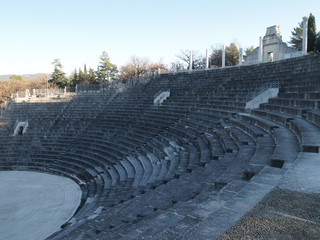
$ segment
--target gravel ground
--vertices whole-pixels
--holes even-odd
[[[298,192],[284,189],[277,188],[272,191],[241,219],[236,223],[221,236],[218,240],[235,239],[295,239],[299,240],[306,239],[310,240],[315,239],[320,240],[320,194]]]

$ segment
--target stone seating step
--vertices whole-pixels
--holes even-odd
[[[194,196],[193,192],[190,196],[189,192],[191,192],[192,191],[184,191],[184,187],[175,187],[177,183],[177,182],[181,181],[176,179],[175,182],[170,181],[166,184],[158,187],[153,190],[148,196],[145,194],[140,197],[145,198],[147,199],[143,200],[139,198],[135,199],[139,201],[139,203],[138,204],[134,204],[134,200],[127,203],[131,205],[132,202],[135,206],[140,206],[143,204],[151,206],[154,213],[151,211],[145,215],[147,219],[148,218],[158,212],[165,210],[178,203],[179,202],[175,203],[177,201],[181,202],[182,201],[186,201]],[[107,235],[100,235],[103,236],[113,236],[111,230],[109,234]],[[164,200],[164,196],[166,198],[172,199],[172,201]],[[126,231],[127,227],[129,226],[125,226],[122,231]],[[176,201],[175,199],[174,195],[179,196]],[[131,226],[130,221],[128,221],[130,228]],[[185,197],[185,198],[181,197],[184,193]],[[121,230],[121,226],[120,229],[118,227],[117,231]],[[135,209],[139,209],[138,207],[134,207]],[[142,216],[141,214],[138,215]],[[103,233],[106,234],[106,232]],[[169,190],[171,191],[166,191]],[[161,197],[158,196],[160,195]]]
[[[299,140],[299,142],[301,146],[301,150],[307,152],[318,152],[319,150],[319,146],[320,146],[318,138],[316,136],[318,132],[318,127],[312,123],[306,120],[302,119],[298,117],[283,113],[280,114],[283,116],[286,120],[287,118],[287,126],[295,133]],[[267,116],[270,116],[270,118],[275,119],[277,118],[273,117],[279,115],[279,113],[270,111],[269,110]]]
[[[269,99],[269,103],[273,105],[280,105],[292,107],[306,108],[313,109],[318,109],[319,107],[319,99],[302,99],[294,98],[296,99],[280,98],[275,98],[273,99]]]
[[[233,127],[232,127],[228,129],[229,131],[230,136],[236,141],[238,145],[251,145],[249,146],[255,145],[255,143],[251,136],[250,136],[244,132],[237,128]]]
[[[274,152],[270,160],[270,164],[273,166],[274,164],[281,163],[281,164],[293,162],[296,158],[299,152],[300,152],[300,148],[297,137],[287,128],[281,125],[267,119],[262,118],[258,116],[246,115],[246,119],[249,121],[253,121],[255,124],[260,126],[269,132],[274,138],[276,143]]]
[[[149,183],[149,178],[150,180],[153,170],[153,165],[151,164],[149,159],[142,155],[138,155],[138,158],[142,165],[143,169],[143,176],[140,183],[141,185],[145,185]]]
[[[234,141],[227,133],[225,130],[226,129],[216,129],[218,130],[214,132],[215,135],[219,140],[224,149],[225,153],[235,153],[235,155],[238,151],[238,147]]]
[[[275,122],[287,127],[289,126],[289,122],[294,119],[293,118],[293,117],[289,115],[281,113],[273,112],[266,110],[256,109],[252,111],[253,116],[254,115],[259,116],[263,118],[268,119]]]
[[[276,142],[276,146],[275,150],[271,159],[271,163],[273,161],[284,161],[287,163],[291,162],[291,163],[295,160],[297,156],[300,151],[300,146],[297,138],[295,134],[287,128],[283,126],[279,125],[279,127],[272,130],[272,134]],[[268,120],[267,119],[263,119],[263,121],[267,122]]]
[[[296,99],[320,99],[320,92],[310,91],[306,92],[279,92],[278,96],[279,98]]]
[[[246,133],[250,136],[256,141],[258,138],[263,137],[266,133],[266,132],[254,125],[250,124],[250,123],[240,119],[231,118],[233,119],[230,119],[230,123],[232,123],[232,125],[240,129]]]
[[[162,165],[160,160],[152,153],[147,153],[147,156],[150,160],[153,167],[152,168],[153,170],[151,175],[148,181],[148,183],[153,184],[157,181],[161,179],[159,179],[160,176]]]
[[[270,104],[260,104],[260,109],[263,110],[267,110],[280,113],[284,113],[290,115],[301,117],[303,117],[306,115],[307,111],[306,107],[305,109],[297,107],[292,107],[280,105]]]
[[[303,119],[297,118],[293,119],[295,120],[290,121],[290,129],[295,132],[299,139],[301,144],[302,150],[302,152],[308,152],[319,153],[320,141],[320,140],[319,136],[320,132],[319,128],[315,125]]]
[[[127,174],[128,179],[133,179],[135,176],[135,169],[131,162],[129,161],[127,161],[129,160],[125,158],[121,160],[120,161],[120,162],[124,168]]]
[[[279,124],[273,122],[257,117],[250,114],[239,114],[238,116],[243,120],[248,122],[251,124],[259,127],[265,131],[271,134],[271,133],[274,129],[279,128]]]
[[[213,160],[217,160],[221,157],[220,156],[224,155],[224,150],[222,145],[221,144],[221,143],[213,134],[209,133],[205,133],[204,136],[211,150],[212,158]]]
[[[238,119],[232,119],[232,121],[233,125],[240,129],[248,134],[254,139],[256,147],[255,152],[250,161],[250,164],[261,165],[269,165],[271,157],[275,150],[276,144],[274,138],[268,133],[264,130],[251,123],[244,120]]]
[[[319,127],[320,127],[320,111],[318,110],[308,110],[307,115],[307,120],[311,122]]]
[[[215,198],[210,200],[210,208],[203,208],[201,218],[193,216],[195,220],[199,220],[194,224],[189,224],[185,231],[179,231],[178,227],[168,226],[165,231],[163,229],[159,239],[168,235],[166,234],[171,233],[169,236],[173,238],[206,239],[216,239],[234,223],[249,210],[270,191],[274,187],[268,185],[253,183],[249,183],[242,188],[239,192],[232,193],[228,192],[227,198],[221,198],[221,195],[226,194],[223,192]],[[143,233],[138,236],[144,236]]]
[[[136,157],[132,155],[128,155],[127,157],[126,155],[127,161],[131,163],[135,170],[134,182],[132,184],[133,187],[137,187],[139,186],[141,181],[143,177],[144,172],[142,164]]]

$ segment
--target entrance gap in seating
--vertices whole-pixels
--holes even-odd
[[[227,183],[223,182],[215,182],[215,189],[218,190],[222,189],[226,184],[227,186]]]
[[[26,131],[28,127],[28,120],[24,121],[22,121],[16,120],[16,122],[14,126],[14,130],[13,128],[14,132],[13,134],[14,136],[18,135],[22,136]]]
[[[18,131],[18,135],[23,135],[23,133],[24,127],[22,126],[20,126]]]
[[[302,147],[302,152],[319,153],[319,147],[317,146],[311,146],[305,145],[303,146]]]
[[[255,173],[250,171],[247,171],[243,172],[243,174],[242,179],[246,181],[250,181],[250,180],[255,174]]]
[[[271,159],[270,164],[271,167],[282,168],[285,162],[284,160],[275,159]]]

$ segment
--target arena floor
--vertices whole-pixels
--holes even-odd
[[[21,171],[0,171],[0,239],[12,240],[27,239],[39,240],[47,237],[58,230],[60,226],[72,217],[80,203],[81,197],[81,191],[79,186],[71,180],[63,177],[40,173]]]

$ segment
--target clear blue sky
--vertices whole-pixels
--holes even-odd
[[[131,56],[146,57],[153,61],[158,61],[162,59],[165,64],[178,60],[175,56],[180,50],[189,49],[197,50],[204,54],[206,49],[214,45],[223,44],[227,45],[234,41],[241,47],[257,46],[259,37],[264,35],[268,26],[279,25],[284,41],[289,41],[291,34],[291,30],[306,16],[311,12],[316,17],[317,31],[320,31],[320,0],[299,1],[295,0],[270,0],[266,1],[246,0],[218,0],[164,0],[160,1],[144,0],[92,0],[88,1],[78,0],[57,0],[53,1],[41,0],[16,0],[12,1],[0,0],[0,74],[49,73],[53,71],[52,63],[54,59],[59,58],[64,67],[64,71],[69,74],[76,68],[82,67],[86,63],[88,67],[96,68],[101,54],[104,50],[109,54],[111,61],[119,67],[127,62]]]

